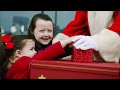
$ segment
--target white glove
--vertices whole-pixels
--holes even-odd
[[[93,49],[97,51],[98,51],[99,47],[98,49],[98,46],[96,42],[92,37],[88,36],[78,35],[80,36],[76,36],[75,39],[74,37],[72,41],[75,42],[73,46],[77,49],[85,50],[89,49]]]

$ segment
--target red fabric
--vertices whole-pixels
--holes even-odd
[[[75,49],[73,46],[72,57],[72,61],[77,62],[92,62],[93,49],[85,50]]]
[[[2,39],[1,40],[6,43],[11,41],[12,40],[12,36],[6,34],[0,38]]]
[[[89,31],[88,16],[87,18],[88,14],[87,16],[87,11],[76,11],[75,17],[74,20],[73,20],[69,23],[68,24],[62,33],[68,36],[83,35],[89,35],[90,34]],[[109,27],[106,29],[108,29],[115,32],[120,35],[120,11],[115,11],[114,16],[113,14],[114,19],[114,23]]]
[[[120,34],[120,11],[116,11],[114,14],[114,23],[109,27],[107,28],[110,30],[116,32],[119,36]]]
[[[12,41],[11,43],[12,37],[12,36],[6,34],[0,38],[6,45],[6,49],[10,49],[14,47],[14,43]]]
[[[6,49],[10,49],[14,48],[14,43],[12,42],[7,42],[6,45]]]
[[[73,36],[82,34],[83,35],[89,35],[88,25],[87,16],[87,11],[76,11],[76,14],[74,20],[69,23],[66,27],[62,33],[63,33],[68,36]]]
[[[6,74],[6,79],[29,79],[29,77],[30,71],[29,73],[30,69],[30,66],[29,66],[31,59],[32,58],[26,57],[22,57],[16,61],[11,67]]]
[[[60,55],[65,53],[65,52],[60,43],[61,42],[57,42],[57,43],[52,45],[48,47],[44,50],[40,50],[38,53],[39,55],[40,56],[36,55],[31,59],[44,59],[48,60],[49,58],[49,60],[54,58]]]
[[[58,42],[50,46],[44,50],[41,50],[37,53],[39,54],[37,54],[32,58],[24,56],[17,60],[11,67],[6,74],[6,79],[29,79],[30,75],[29,77],[30,73],[30,64],[31,60],[41,60],[48,59],[46,60],[50,59],[48,60],[55,58],[55,57],[65,53],[64,50],[61,45],[60,42]]]

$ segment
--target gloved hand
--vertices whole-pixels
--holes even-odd
[[[92,37],[88,36],[86,36],[80,35],[75,37],[71,40],[74,42],[75,42],[73,46],[77,49],[85,50],[89,49],[93,49],[97,51],[99,50],[98,46],[96,42]]]

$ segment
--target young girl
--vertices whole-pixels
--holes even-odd
[[[43,50],[47,47],[52,44],[52,41],[55,29],[54,31],[54,24],[51,18],[46,14],[43,14],[41,13],[39,14],[34,15],[30,23],[28,31],[28,35],[35,40],[35,49],[38,53],[39,50]]]
[[[54,58],[55,57],[65,53],[63,48],[68,44],[70,44],[72,42],[71,39],[69,39],[63,40],[52,45],[51,45],[44,50],[42,50],[38,51],[38,53],[34,50],[35,46],[35,41],[28,36],[26,35],[17,35],[12,37],[12,36],[5,34],[7,35],[5,35],[0,38],[3,43],[3,44],[0,48],[0,61],[1,65],[0,74],[3,79],[29,79],[30,63],[31,60],[49,60]]]
[[[35,40],[35,49],[38,53],[39,50],[43,50],[49,46],[50,45],[52,45],[52,41],[55,33],[54,24],[51,18],[46,14],[43,14],[42,13],[34,15],[30,23],[28,31],[28,35]],[[53,59],[61,59],[61,58],[66,56],[69,55],[70,51],[68,47],[68,45],[64,48],[66,53],[55,58]]]

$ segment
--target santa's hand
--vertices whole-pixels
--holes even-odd
[[[71,41],[75,42],[74,45],[75,48],[78,49],[85,50],[89,49],[93,49],[97,51],[99,50],[97,49],[99,49],[97,44],[95,40],[91,37],[90,36],[86,36],[78,35],[80,36],[77,36]]]

